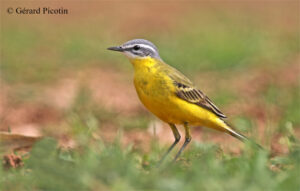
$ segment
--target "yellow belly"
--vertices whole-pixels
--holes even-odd
[[[175,94],[169,96],[162,99],[157,99],[151,96],[147,95],[141,90],[137,87],[136,89],[138,94],[141,101],[145,106],[145,107],[159,118],[164,121],[168,123],[178,124],[182,124],[186,122],[192,125],[206,126],[213,127],[215,126],[216,115],[209,111],[199,106],[185,101],[179,98]]]

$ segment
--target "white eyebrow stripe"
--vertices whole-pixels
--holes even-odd
[[[151,49],[153,52],[157,52],[154,48],[148,45],[144,44],[135,44],[127,46],[124,48],[131,48],[137,45],[144,48]]]

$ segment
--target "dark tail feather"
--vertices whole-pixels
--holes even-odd
[[[239,133],[232,129],[230,125],[229,125],[225,122],[224,122],[229,128],[226,129],[228,133],[229,134],[234,137],[240,140],[240,141],[247,142],[248,142],[256,146],[261,149],[263,149],[263,147],[252,140],[251,140],[245,136]]]

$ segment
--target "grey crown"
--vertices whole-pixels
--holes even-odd
[[[151,42],[147,40],[143,39],[136,39],[128,41],[121,46],[123,47],[132,47],[127,49],[129,50],[126,51],[129,51],[134,54],[140,56],[150,56],[154,58],[160,58],[157,47]],[[145,45],[149,46],[155,50],[154,52],[152,49],[145,47],[140,47],[140,49],[138,50],[134,50],[134,46],[139,44],[141,45]]]

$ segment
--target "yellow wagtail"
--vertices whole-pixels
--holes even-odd
[[[191,137],[189,125],[194,126],[206,126],[229,134],[243,141],[248,140],[245,136],[232,129],[224,120],[226,117],[218,108],[204,93],[194,86],[191,81],[176,69],[166,64],[159,56],[158,50],[154,44],[149,41],[142,39],[135,39],[127,42],[120,46],[112,47],[108,48],[108,50],[118,51],[123,53],[127,56],[134,67],[134,84],[138,95],[141,101],[145,106],[149,110],[159,118],[165,122],[168,123],[172,130],[175,138],[174,142],[163,156],[161,162],[179,141],[181,137],[175,125],[178,124],[182,124],[185,129],[185,141],[173,160],[176,160],[186,146],[191,140]]]

